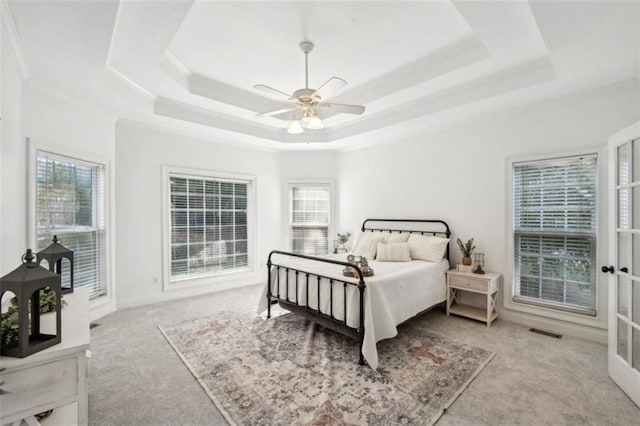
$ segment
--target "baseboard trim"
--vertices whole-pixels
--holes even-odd
[[[603,344],[608,344],[608,334],[606,329],[596,328],[567,322],[553,319],[545,318],[530,314],[515,311],[503,308],[500,312],[499,319],[558,334],[579,338]]]
[[[264,285],[264,283],[256,282],[248,282],[240,283],[236,282],[234,283],[222,283],[216,286],[194,287],[183,292],[164,292],[161,294],[154,296],[142,298],[119,300],[117,302],[116,310],[120,310],[130,308],[181,299],[201,295],[236,289],[251,286]]]

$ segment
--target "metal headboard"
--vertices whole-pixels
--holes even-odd
[[[436,236],[440,235],[450,239],[451,234],[449,226],[445,221],[439,220],[415,219],[366,219],[362,224],[361,229],[363,232],[370,231],[372,232],[376,231],[394,233],[392,232],[417,233]],[[419,230],[403,229],[381,228],[377,228],[367,227],[367,222],[384,222],[407,223],[417,223],[438,224],[438,228],[444,228],[444,230],[424,230],[426,229]],[[447,248],[445,253],[445,257],[449,262],[449,244],[447,244]]]

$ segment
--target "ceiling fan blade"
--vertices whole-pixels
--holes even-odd
[[[262,91],[271,95],[274,96],[274,95],[279,97],[284,96],[288,99],[292,99],[292,95],[291,95],[279,90],[263,84],[258,84],[253,86],[254,89]]]
[[[320,98],[320,99],[324,99],[328,97],[332,94],[344,87],[347,83],[346,81],[338,77],[332,77],[324,83],[314,92],[312,96],[316,96]]]
[[[290,107],[277,109],[277,110],[270,111],[256,114],[256,117],[263,116],[276,116],[280,114],[287,113],[298,109],[300,108],[296,105]]]
[[[360,115],[365,112],[365,107],[360,105],[354,105],[334,103],[322,103],[315,106],[318,108],[325,108],[329,109],[334,112],[351,114]]]

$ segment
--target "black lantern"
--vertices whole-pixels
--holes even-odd
[[[23,264],[0,279],[0,299],[4,296],[6,292],[11,292],[15,295],[17,307],[16,318],[7,317],[3,314],[1,350],[0,354],[4,356],[23,358],[37,352],[61,342],[61,311],[62,307],[61,276],[42,267],[37,263],[31,249],[28,249],[22,260]],[[48,294],[55,293],[55,334],[47,334],[42,331],[40,302],[42,292]],[[46,329],[49,333],[53,330]]]
[[[37,253],[38,263],[41,263],[43,259],[47,260],[48,266],[50,271],[62,275],[62,259],[66,258],[69,260],[70,268],[70,274],[69,287],[62,287],[62,294],[72,293],[74,289],[74,256],[73,251],[61,245],[56,235],[54,235],[52,242],[49,246]]]

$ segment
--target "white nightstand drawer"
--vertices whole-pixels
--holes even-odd
[[[485,292],[488,291],[487,284],[487,280],[476,279],[471,277],[451,275],[449,278],[450,282],[449,281],[450,286],[462,288],[467,289],[476,290]]]
[[[64,398],[73,396],[78,393],[78,372],[77,357],[70,357],[57,360],[32,367],[3,373],[0,380],[5,382],[0,386],[5,393],[0,396],[0,402],[3,417],[8,417],[13,413],[17,413],[30,407],[34,407],[55,402]]]

